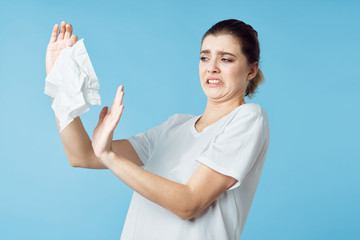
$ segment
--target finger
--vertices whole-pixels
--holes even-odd
[[[124,86],[122,85],[120,86],[121,90],[121,95],[119,101],[119,105],[121,105],[123,100],[124,94]]]
[[[117,125],[120,120],[124,107],[124,105],[121,105],[120,107],[116,109],[115,113],[113,115],[111,120],[112,124],[111,123],[112,127],[112,131],[113,130],[115,129]]]
[[[68,39],[71,37],[71,36],[73,29],[71,24],[66,24],[65,28],[66,32],[65,33],[65,37],[63,38]]]
[[[103,108],[101,112],[100,112],[98,125],[100,125],[103,121],[105,116],[106,116],[108,109],[108,107],[107,106]]]
[[[51,37],[50,42],[51,43],[55,42],[57,38],[57,34],[59,29],[59,25],[57,24],[55,24],[53,28]]]
[[[110,108],[110,113],[116,108],[120,106],[122,103],[123,96],[124,94],[123,89],[123,85],[122,85],[118,87],[117,93],[113,102]]]
[[[112,105],[112,108],[110,114],[114,113],[112,112],[116,113],[116,112],[119,108],[121,105],[122,100],[124,93],[125,92],[120,91],[119,92],[116,97]]]
[[[60,40],[62,40],[64,37],[65,32],[65,28],[66,22],[64,21],[62,21],[60,27],[60,32],[58,38]]]
[[[70,38],[68,45],[71,46],[72,46],[76,43],[78,39],[77,35],[73,34]]]

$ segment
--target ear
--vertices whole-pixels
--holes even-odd
[[[257,74],[258,70],[258,66],[259,66],[258,62],[254,62],[254,63],[250,65],[250,69],[248,70],[250,70],[247,77],[247,81],[252,80]]]

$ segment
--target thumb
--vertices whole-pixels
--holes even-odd
[[[98,125],[100,125],[103,121],[103,120],[106,115],[108,111],[108,107],[107,106],[103,108],[101,112],[100,112]]]

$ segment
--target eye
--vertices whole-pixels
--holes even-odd
[[[221,61],[226,62],[234,62],[230,59],[226,58],[222,58]]]
[[[201,62],[202,61],[206,61],[210,59],[206,57],[205,57],[200,57]]]

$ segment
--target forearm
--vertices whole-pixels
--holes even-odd
[[[94,153],[92,148],[91,141],[79,117],[76,117],[60,134],[61,140],[67,157],[71,165],[75,167],[87,167],[85,162],[92,162],[96,157]]]
[[[184,220],[188,219],[192,214],[193,210],[192,203],[192,195],[190,189],[187,185],[181,184],[167,179],[143,169],[130,161],[113,153],[111,153],[104,158],[103,159],[103,164],[107,166],[115,175],[131,188],[138,193],[149,200],[159,205],[172,212]]]
[[[86,161],[91,162],[89,161],[96,157],[93,152],[91,141],[79,117],[76,117],[70,124],[63,129],[60,133],[61,140],[67,157],[69,161],[72,166],[77,167],[84,166]],[[58,119],[55,114],[57,126],[59,131],[60,131],[60,123]]]
[[[99,169],[105,169],[106,167],[100,163],[94,153],[89,136],[86,131],[81,121],[80,117],[77,117],[68,125],[60,132],[60,123],[59,119],[55,116],[56,122],[60,135],[61,141],[63,145],[66,156],[68,159],[71,166],[76,167],[90,168]],[[53,97],[51,101],[54,101]]]

